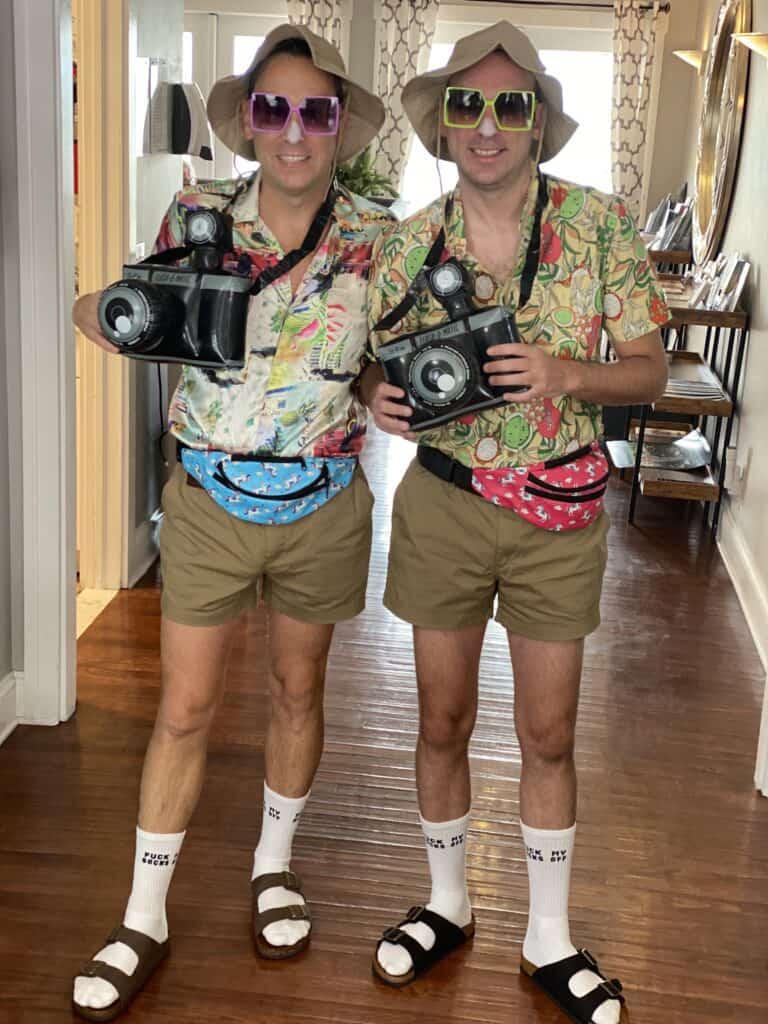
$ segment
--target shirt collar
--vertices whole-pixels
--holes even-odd
[[[235,222],[246,223],[254,223],[260,220],[259,211],[260,184],[261,176],[260,171],[256,171],[232,206],[232,215]],[[336,199],[332,216],[342,229],[353,231],[359,231],[361,226],[360,214],[353,199],[339,192]]]

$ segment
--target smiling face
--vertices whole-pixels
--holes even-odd
[[[242,125],[245,138],[253,141],[257,159],[262,167],[262,182],[271,189],[294,197],[326,190],[330,180],[339,135],[321,136],[306,134],[296,113],[292,113],[284,129],[279,132],[253,132],[250,121],[249,104],[246,99],[241,106]],[[316,68],[309,58],[282,53],[270,58],[256,77],[252,88],[258,91],[286,96],[295,107],[307,96],[337,96],[337,86],[332,76]],[[339,133],[343,130],[343,113],[339,125]]]
[[[492,109],[487,109],[479,125],[475,128],[441,127],[450,157],[457,165],[460,182],[485,191],[494,191],[506,188],[528,172],[532,144],[539,140],[541,107],[538,101],[532,129],[522,131],[502,131],[497,128]],[[449,85],[479,89],[487,99],[492,99],[502,90],[533,90],[536,84],[533,74],[517,66],[502,52],[496,50],[468,69],[458,73],[451,78]]]

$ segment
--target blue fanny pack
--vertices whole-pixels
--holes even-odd
[[[322,507],[351,483],[357,463],[356,458],[264,458],[236,455],[219,451],[201,451],[185,447],[180,450],[181,462],[187,473],[199,482],[213,500],[226,511],[242,520],[267,525],[284,525],[305,517]]]

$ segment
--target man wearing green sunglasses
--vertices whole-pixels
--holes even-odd
[[[374,953],[373,972],[388,985],[403,986],[473,934],[475,925],[465,876],[470,797],[468,750],[477,708],[478,667],[486,624],[497,603],[496,618],[508,634],[515,686],[515,723],[521,756],[520,831],[528,873],[530,905],[520,967],[577,1023],[614,1024],[627,1019],[621,985],[605,979],[592,956],[571,943],[567,906],[576,819],[575,727],[585,636],[597,628],[608,524],[602,505],[609,469],[598,444],[602,405],[652,402],[664,390],[667,370],[659,329],[669,314],[636,229],[621,199],[543,175],[539,166],[560,151],[578,126],[563,110],[560,84],[547,74],[528,37],[505,21],[458,41],[448,65],[415,78],[404,89],[402,104],[427,150],[457,163],[459,187],[378,240],[374,251],[369,314],[372,342],[361,391],[380,429],[419,441],[417,455],[395,494],[385,605],[413,626],[420,715],[416,768],[419,802],[432,882],[431,901],[385,932]],[[421,270],[434,254],[462,264],[476,307],[498,306],[514,317],[520,340],[490,347],[482,371],[505,401],[416,432],[410,425],[413,396],[385,381],[375,356],[382,344],[446,323],[446,313]],[[616,354],[615,362],[599,361],[603,331]],[[487,834],[500,827],[490,814],[480,827]],[[498,784],[483,795],[495,804]]]

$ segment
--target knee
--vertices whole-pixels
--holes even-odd
[[[527,723],[517,726],[518,739],[524,763],[537,763],[547,766],[558,766],[573,761],[575,740],[575,724],[570,718],[559,718],[554,720],[537,723]]]
[[[273,713],[284,719],[288,724],[298,727],[318,713],[322,709],[324,682],[324,673],[321,666],[309,663],[298,666],[278,663],[273,663],[270,675],[270,686]]]
[[[458,710],[442,710],[438,712],[422,713],[419,731],[419,738],[421,743],[436,753],[453,754],[460,755],[466,753],[474,726],[474,711]]]
[[[213,695],[208,698],[197,699],[189,695],[179,694],[164,697],[158,712],[156,727],[172,740],[179,740],[207,736],[212,726],[218,706],[218,697]]]

